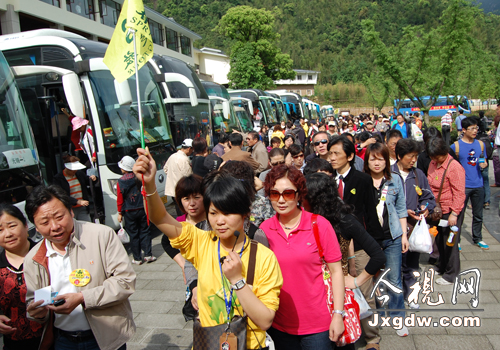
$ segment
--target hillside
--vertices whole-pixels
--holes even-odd
[[[222,49],[229,53],[230,43],[212,30],[230,6],[248,5],[258,8],[265,8],[274,12],[277,18],[276,28],[281,37],[280,46],[283,52],[289,53],[294,61],[294,68],[321,70],[320,82],[324,84],[342,82],[360,82],[364,74],[369,74],[373,66],[373,58],[362,38],[361,19],[371,19],[375,21],[377,30],[381,32],[382,39],[388,44],[396,43],[402,33],[402,29],[408,25],[420,25],[427,29],[437,25],[442,11],[446,6],[446,0],[381,0],[377,1],[361,0],[247,0],[231,0],[221,1],[199,0],[146,0],[145,4],[173,19],[179,23],[202,35],[203,39],[195,42],[196,47],[208,46]],[[493,52],[500,52],[500,17],[493,14],[478,14],[474,31],[477,39]],[[483,6],[498,7],[498,0],[482,0]]]

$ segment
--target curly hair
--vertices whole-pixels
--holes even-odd
[[[285,177],[289,179],[292,184],[297,188],[298,194],[298,201],[300,205],[307,194],[307,190],[305,178],[303,174],[299,170],[294,167],[284,164],[273,167],[267,175],[264,183],[265,187],[265,194],[268,198],[271,189],[275,186],[277,180]]]
[[[305,198],[310,206],[310,210],[312,213],[320,215],[324,217],[331,223],[335,230],[338,230],[338,226],[344,216],[352,212],[352,207],[344,203],[340,198],[338,194],[338,188],[335,180],[331,177],[323,173],[314,173],[306,176],[307,194]]]

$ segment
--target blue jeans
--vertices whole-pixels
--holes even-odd
[[[490,192],[489,177],[489,173],[488,175],[489,170],[489,166],[487,166],[487,167],[481,170],[482,175],[483,179],[484,199],[484,204],[490,204],[490,196],[491,190]]]
[[[100,349],[95,338],[93,338],[83,342],[74,342],[66,337],[56,332],[55,337],[54,350],[100,350]],[[126,344],[124,344],[116,350],[126,350]]]
[[[482,230],[483,216],[484,194],[484,190],[483,186],[478,188],[466,188],[465,191],[466,197],[464,207],[462,211],[465,211],[469,199],[471,200],[473,221],[472,222],[472,233],[473,241],[475,244],[482,241]],[[463,220],[466,215],[461,215],[462,220],[460,223],[460,227],[462,227]]]
[[[405,309],[402,281],[401,277],[402,269],[402,241],[401,236],[395,239],[387,239],[382,241],[382,245],[386,258],[385,270],[391,269],[389,273],[383,278],[395,287],[401,290],[401,293],[396,293],[386,286],[385,289],[390,297],[388,304],[389,309]],[[389,312],[390,317],[394,317],[398,316],[405,317],[405,312],[403,311],[398,311],[394,312]]]
[[[331,342],[329,338],[329,331],[306,335],[294,335],[282,332],[272,327],[266,332],[270,335],[274,342],[276,350],[328,350],[335,349],[336,347],[335,343]]]

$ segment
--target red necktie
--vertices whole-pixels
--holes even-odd
[[[343,182],[343,178],[342,174],[339,178],[338,188],[338,192],[341,199],[343,200],[343,193],[344,189]]]

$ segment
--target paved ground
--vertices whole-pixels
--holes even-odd
[[[469,209],[462,234],[461,269],[479,268],[483,276],[480,281],[479,304],[477,308],[485,311],[475,311],[470,304],[471,295],[459,295],[457,305],[451,305],[452,286],[444,286],[434,285],[433,301],[438,293],[442,293],[446,304],[435,307],[424,306],[426,310],[419,311],[415,316],[433,316],[433,322],[442,316],[479,316],[481,320],[481,327],[470,327],[411,327],[409,337],[400,338],[391,327],[382,328],[382,338],[381,346],[382,350],[397,349],[413,350],[454,349],[500,349],[500,244],[493,236],[500,237],[499,203],[500,189],[492,188],[491,209],[485,212],[485,226],[483,230],[484,240],[491,246],[488,252],[472,245],[470,234],[471,220]],[[157,231],[153,243],[153,254],[159,258],[156,262],[134,267],[137,273],[136,293],[130,298],[138,331],[128,344],[130,350],[190,349],[192,342],[192,323],[184,321],[181,311],[184,301],[185,288],[180,268],[165,254],[160,243],[161,237]],[[422,257],[422,269],[429,269],[426,257]],[[429,311],[442,309],[460,309],[463,311]],[[358,349],[364,349],[363,344],[359,344]]]

